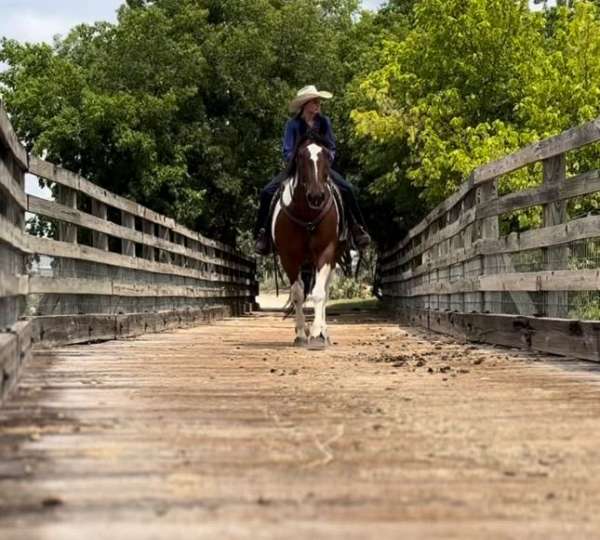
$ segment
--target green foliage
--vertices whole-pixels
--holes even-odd
[[[343,299],[365,299],[371,297],[370,286],[363,282],[352,277],[343,276],[339,274],[335,276],[330,288],[330,299],[334,300]]]
[[[310,82],[340,92],[348,78],[339,59],[342,39],[351,28],[357,0],[129,0],[119,11],[117,24],[80,25],[53,46],[2,41],[0,59],[10,66],[0,77],[0,89],[10,111],[17,131],[30,148],[108,188],[217,237],[232,241],[240,231],[248,231],[254,218],[258,190],[280,169],[280,138],[287,114],[286,104],[296,89]]]
[[[600,79],[600,39],[598,10],[592,2],[575,2],[573,6],[536,13],[530,11],[526,1],[498,0],[421,0],[416,3],[407,29],[399,28],[365,53],[364,67],[349,86],[353,106],[351,116],[354,126],[354,150],[359,156],[361,166],[373,176],[368,190],[373,198],[381,198],[399,192],[401,186],[418,188],[426,208],[430,208],[453,192],[477,166],[510,152],[528,143],[556,133],[597,116],[599,107]],[[539,170],[527,169],[502,180],[501,192],[523,189],[541,181]],[[568,164],[571,173],[598,166],[600,155],[596,147],[577,154]],[[533,211],[517,215],[520,230],[535,226],[540,214]],[[392,198],[397,215],[405,210]],[[419,219],[406,213],[411,224]]]
[[[333,117],[339,147],[337,167],[357,186],[373,236],[381,246],[394,243],[433,206],[454,191],[478,165],[597,116],[600,105],[600,1],[564,1],[556,8],[532,13],[526,0],[391,0],[377,13],[357,14],[358,0],[127,0],[120,10],[117,24],[80,25],[52,46],[2,41],[0,59],[10,66],[0,77],[0,88],[20,137],[34,150],[108,188],[224,240],[236,239],[249,251],[258,191],[281,166],[280,135],[287,115],[286,104],[297,88],[312,82],[337,94],[325,111]],[[522,190],[541,181],[540,167],[530,167],[500,180],[500,192]],[[568,170],[572,175],[600,165],[600,144],[569,155]],[[503,218],[502,231],[525,230],[541,223],[539,208]],[[578,214],[597,211],[598,198],[588,197],[572,202],[569,210]]]

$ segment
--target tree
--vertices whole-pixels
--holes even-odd
[[[346,74],[339,59],[341,39],[352,26],[357,0],[130,0],[120,8],[116,24],[79,25],[64,39],[51,46],[2,41],[0,57],[10,68],[0,75],[0,86],[18,133],[30,148],[119,194],[126,195],[185,224],[229,241],[252,225],[258,189],[280,168],[280,139],[287,111],[285,105],[297,88],[310,82],[339,91],[344,87]]]

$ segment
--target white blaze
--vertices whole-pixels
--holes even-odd
[[[310,144],[307,148],[310,154],[310,158],[313,162],[315,170],[315,179],[319,178],[318,177],[318,167],[317,169],[319,153],[320,154],[322,150],[322,149],[319,145],[312,143],[314,144]]]

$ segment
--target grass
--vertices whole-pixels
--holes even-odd
[[[362,299],[359,298],[355,299],[344,299],[330,300],[327,305],[328,309],[335,308],[341,311],[376,311],[381,309],[381,304],[377,298]]]

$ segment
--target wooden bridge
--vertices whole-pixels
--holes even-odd
[[[383,302],[346,310],[330,309],[334,347],[318,353],[291,348],[291,324],[274,311],[256,311],[255,263],[241,254],[24,151],[0,107],[0,365],[0,539],[53,538],[345,538],[598,538],[600,387],[596,364],[573,359],[598,359],[597,322],[578,319],[583,299],[588,313],[597,293],[597,270],[590,268],[599,219],[593,214],[569,221],[567,200],[600,191],[600,181],[595,170],[566,180],[566,153],[600,140],[600,124],[595,121],[477,170],[458,192],[438,207],[394,249],[380,256],[379,277]],[[499,177],[541,160],[545,181],[533,190],[497,195]],[[501,236],[502,213],[542,204],[543,228]],[[45,181],[54,197],[33,196],[24,189],[27,173]],[[26,226],[26,217],[36,217],[37,227]],[[566,360],[544,355],[548,352],[570,356]]]

